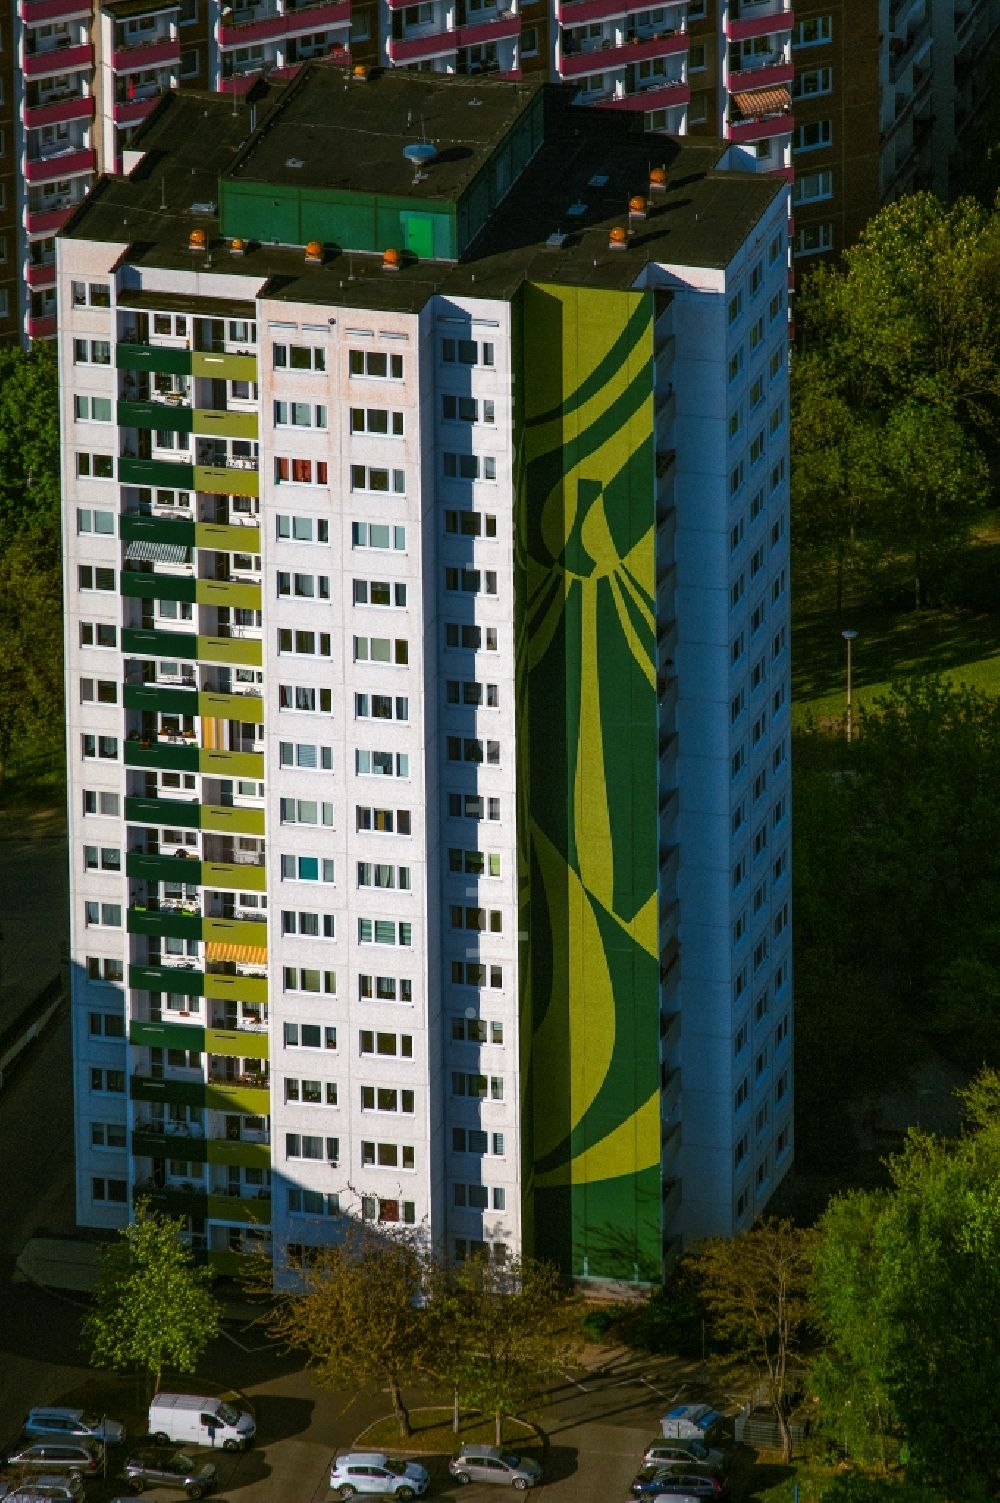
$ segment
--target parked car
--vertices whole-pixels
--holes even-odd
[[[150,1436],[160,1444],[196,1444],[218,1446],[226,1450],[241,1450],[249,1447],[256,1433],[255,1421],[252,1412],[214,1397],[161,1393],[154,1397],[149,1407],[148,1422]]]
[[[708,1446],[702,1441],[694,1438],[682,1439],[667,1439],[657,1438],[648,1444],[643,1456],[643,1463],[664,1465],[678,1463],[685,1465],[696,1463],[701,1467],[710,1469],[721,1477],[728,1469],[726,1456],[722,1451]]]
[[[26,1434],[40,1436],[55,1435],[96,1440],[105,1444],[114,1445],[123,1443],[125,1438],[125,1426],[118,1421],[89,1414],[79,1409],[56,1407],[52,1408],[34,1408],[29,1413],[23,1427]]]
[[[484,1445],[466,1445],[461,1448],[459,1455],[449,1461],[449,1472],[461,1485],[473,1482],[488,1482],[504,1484],[523,1491],[541,1482],[542,1470],[538,1462],[501,1448]]]
[[[423,1467],[415,1463],[390,1457],[384,1453],[358,1452],[336,1456],[330,1466],[330,1488],[345,1499],[360,1493],[392,1496],[403,1501],[422,1496],[429,1486],[429,1474]]]
[[[62,1475],[42,1473],[25,1479],[14,1477],[0,1484],[0,1498],[5,1503],[79,1503],[84,1491],[83,1478],[73,1473]]]
[[[212,1463],[194,1459],[186,1453],[176,1452],[167,1457],[129,1459],[125,1466],[123,1475],[132,1492],[139,1493],[150,1487],[171,1487],[185,1492],[190,1499],[198,1499],[214,1489],[216,1482],[216,1468]]]
[[[681,1468],[676,1465],[656,1463],[642,1467],[631,1485],[630,1492],[634,1498],[648,1499],[655,1498],[669,1492],[683,1492],[709,1499],[717,1498],[723,1489],[719,1479],[706,1470],[701,1472],[689,1465]]]
[[[101,1468],[103,1457],[103,1448],[96,1442],[85,1440],[60,1440],[55,1438],[42,1441],[26,1437],[8,1453],[5,1460],[7,1466],[20,1468],[31,1472],[93,1474]]]

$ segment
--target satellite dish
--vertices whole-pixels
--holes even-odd
[[[410,144],[404,147],[403,152],[405,159],[412,163],[414,170],[413,182],[418,183],[426,179],[427,174],[420,169],[430,165],[437,155],[437,148],[429,142],[420,142]]]

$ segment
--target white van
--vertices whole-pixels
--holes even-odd
[[[191,1443],[233,1451],[248,1448],[257,1430],[253,1416],[218,1398],[160,1393],[150,1403],[148,1423],[150,1436],[158,1443]]]

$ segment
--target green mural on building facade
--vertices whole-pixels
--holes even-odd
[[[654,598],[655,474],[653,435],[653,295],[527,283],[519,297],[517,594],[518,810],[524,1170],[526,1247],[578,1276],[655,1280],[661,1267],[659,1060],[659,970],[657,950],[657,723]]]

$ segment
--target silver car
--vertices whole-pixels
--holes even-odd
[[[118,1421],[88,1414],[84,1410],[60,1407],[38,1407],[30,1411],[23,1427],[26,1434],[41,1437],[52,1435],[73,1438],[93,1439],[114,1446],[125,1441],[125,1426]]]
[[[7,1454],[6,1463],[9,1467],[34,1472],[59,1473],[75,1473],[83,1476],[96,1474],[101,1468],[103,1459],[103,1448],[91,1441],[50,1438],[43,1440],[33,1440],[28,1436],[25,1441],[18,1444]]]
[[[542,1479],[542,1469],[536,1461],[500,1447],[479,1445],[464,1445],[458,1456],[449,1460],[449,1471],[459,1484],[474,1482],[491,1482],[511,1486],[518,1490],[525,1490],[540,1483]]]
[[[429,1485],[429,1474],[422,1465],[374,1452],[359,1452],[339,1455],[330,1463],[329,1488],[345,1500],[359,1493],[394,1497],[404,1503],[425,1493]]]
[[[726,1458],[722,1451],[708,1446],[698,1438],[657,1438],[649,1443],[644,1452],[643,1462],[647,1464],[673,1465],[678,1464],[684,1466],[695,1464],[721,1477],[727,1471]]]
[[[79,1475],[71,1474],[63,1476],[45,1473],[22,1480],[15,1478],[0,1484],[0,1498],[5,1503],[80,1503],[84,1490],[83,1480]]]

